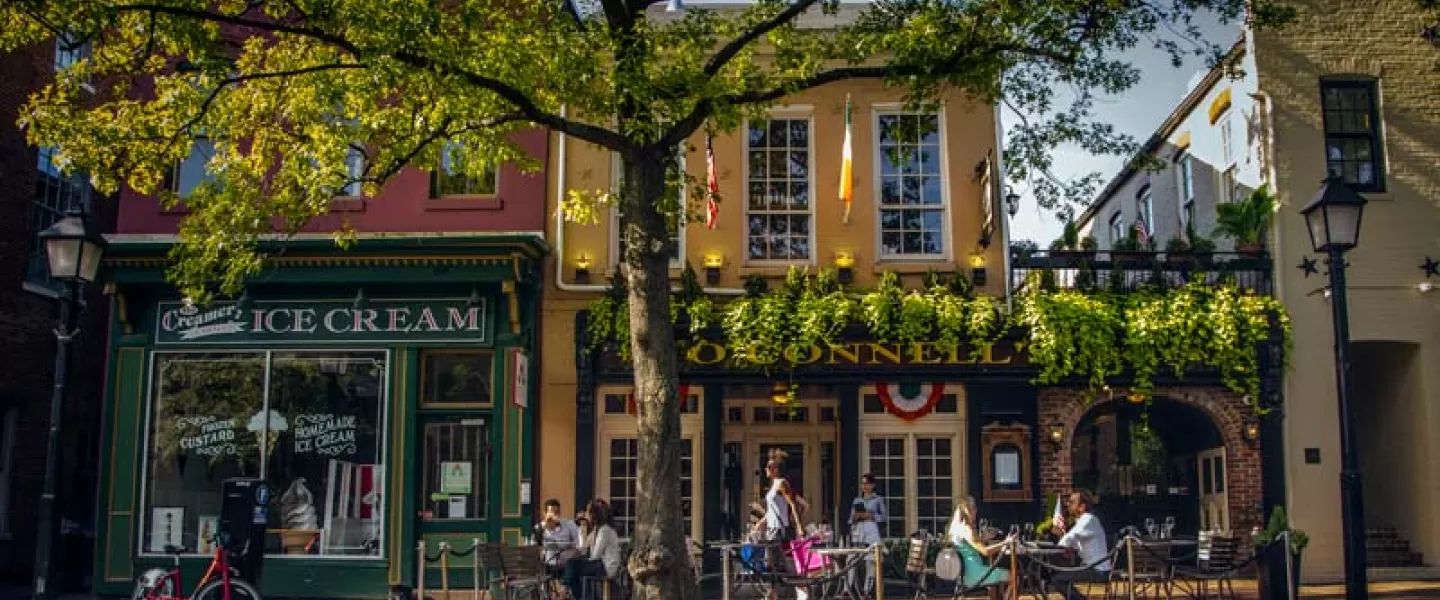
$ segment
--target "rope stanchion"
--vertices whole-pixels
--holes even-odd
[[[426,571],[427,561],[426,544],[425,540],[421,539],[417,544],[418,562],[417,587],[418,591],[418,598],[425,599]]]
[[[884,600],[883,562],[884,554],[883,549],[884,547],[883,543],[874,545],[874,556],[876,579],[875,592],[876,600]]]
[[[1293,568],[1293,555],[1290,550],[1291,546],[1291,531],[1287,529],[1281,532],[1281,536],[1283,540],[1282,550],[1285,556],[1286,570],[1286,579],[1285,584],[1287,591],[1287,598],[1290,600],[1296,600],[1297,594],[1296,585]]]
[[[449,596],[449,579],[448,574],[449,566],[450,546],[448,542],[442,541],[440,545],[441,581],[441,591],[445,598],[448,600]]]
[[[479,538],[472,538],[472,549],[471,553],[472,559],[472,600],[479,600],[480,596],[480,583],[482,578],[481,574],[479,554],[477,550],[481,544]]]

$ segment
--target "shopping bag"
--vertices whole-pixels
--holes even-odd
[[[788,543],[788,549],[795,563],[796,574],[804,576],[823,570],[830,565],[830,558],[814,550],[815,540],[809,539],[800,539]]]

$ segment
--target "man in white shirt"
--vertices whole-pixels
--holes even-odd
[[[1076,490],[1068,497],[1067,508],[1073,522],[1068,528],[1064,523],[1053,530],[1062,535],[1057,545],[1075,550],[1079,556],[1080,566],[1088,567],[1080,571],[1054,573],[1050,583],[1055,584],[1064,597],[1071,600],[1085,598],[1075,587],[1075,582],[1103,582],[1108,580],[1112,566],[1108,558],[1110,550],[1102,524],[1091,511],[1095,501],[1093,495],[1085,490]]]
[[[545,516],[537,528],[544,547],[543,554],[546,565],[556,569],[563,568],[564,563],[580,555],[579,546],[581,539],[581,533],[578,526],[574,521],[563,518],[559,499],[549,499],[545,504]]]

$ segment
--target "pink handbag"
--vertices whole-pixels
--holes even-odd
[[[793,558],[797,574],[804,576],[823,570],[830,566],[831,558],[814,550],[815,541],[808,539],[800,539],[787,543],[788,549]]]

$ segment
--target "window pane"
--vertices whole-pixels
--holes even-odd
[[[458,352],[428,351],[423,354],[422,363],[424,378],[421,396],[423,403],[492,403],[493,354],[486,352]]]
[[[904,467],[904,437],[886,438],[875,437],[869,440],[868,472],[876,479],[876,492],[886,498],[887,520],[881,526],[881,537],[895,537],[907,534],[906,491],[906,475]]]
[[[952,514],[951,503],[953,484],[951,474],[953,457],[950,446],[951,442],[950,438],[916,438],[916,445],[918,520],[918,528],[934,533],[944,532]]]
[[[423,468],[424,494],[420,501],[424,508],[422,514],[425,519],[470,520],[485,519],[488,515],[488,486],[490,467],[489,428],[484,419],[467,419],[463,421],[426,423],[424,427],[423,452]]]
[[[54,156],[54,148],[42,147],[38,150],[37,181],[33,199],[34,209],[31,233],[36,234],[50,227],[72,210],[89,210],[91,189],[86,174],[76,173],[67,176],[61,173]],[[44,245],[36,241],[30,248],[27,281],[59,291],[61,287],[50,277],[48,259]]]
[[[755,260],[803,260],[809,258],[809,174],[808,119],[773,119],[749,124],[751,146],[747,209],[749,226],[747,250],[749,258]],[[763,136],[756,133],[761,130],[765,132]]]
[[[262,445],[268,451],[280,441],[265,432],[263,409],[264,354],[256,353],[155,354],[150,403],[147,459],[146,512],[142,515],[141,552],[162,554],[167,546],[180,546],[196,551],[208,548],[220,514],[222,498],[221,481],[233,477],[261,477]]]
[[[173,189],[177,195],[183,198],[189,196],[197,186],[205,182],[209,182],[215,179],[206,167],[215,154],[215,147],[211,140],[204,138],[195,139],[190,155],[176,168],[175,180]]]
[[[282,530],[282,545],[270,553],[325,555],[378,555],[383,512],[381,508],[383,469],[379,447],[385,358],[384,353],[327,352],[323,353],[273,353],[270,367],[269,406],[270,439],[276,440],[266,450],[267,479],[277,494],[277,511],[272,511],[269,528]],[[290,546],[290,541],[313,529],[315,536],[300,547]]]

